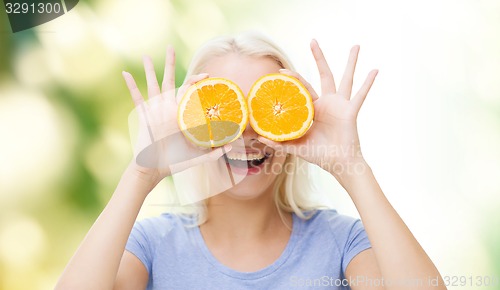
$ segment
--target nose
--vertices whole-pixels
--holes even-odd
[[[248,141],[253,140],[257,140],[258,135],[253,129],[250,125],[251,124],[247,124],[247,125],[242,135],[245,140]]]

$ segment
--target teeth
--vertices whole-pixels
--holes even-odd
[[[234,160],[240,160],[244,161],[261,159],[265,157],[264,154],[260,153],[246,153],[248,154],[241,153],[237,153],[230,152],[226,153],[227,158]]]

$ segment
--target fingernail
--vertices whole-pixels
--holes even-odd
[[[170,54],[175,54],[175,50],[173,46],[169,44],[167,47],[167,53]]]
[[[285,73],[290,71],[287,69],[279,69],[280,74],[281,73]]]

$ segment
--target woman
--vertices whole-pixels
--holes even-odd
[[[295,289],[315,287],[327,287],[338,289],[376,289],[446,289],[438,271],[384,195],[360,150],[356,119],[361,106],[377,74],[376,70],[370,72],[358,92],[352,96],[352,83],[359,47],[352,47],[343,77],[337,89],[330,69],[317,42],[313,40],[310,45],[321,79],[320,95],[296,72],[279,48],[261,36],[246,34],[235,37],[223,37],[210,42],[197,53],[189,69],[186,80],[178,95],[189,86],[207,77],[222,77],[235,81],[246,95],[256,79],[266,74],[279,72],[295,77],[306,86],[314,100],[315,120],[307,134],[299,139],[280,143],[268,140],[258,135],[248,126],[243,133],[243,145],[235,143],[212,151],[205,160],[199,158],[185,162],[179,171],[209,160],[217,162],[240,158],[251,151],[263,160],[256,170],[248,170],[241,182],[206,200],[194,216],[167,214],[133,224],[146,196],[164,177],[177,172],[173,169],[158,169],[142,167],[133,160],[127,168],[110,201],[67,266],[56,288],[63,289]],[[340,215],[335,210],[317,210],[307,202],[308,194],[299,169],[305,161],[317,165],[334,176],[351,197],[363,221]],[[144,58],[149,97],[158,96],[168,105],[161,113],[173,127],[177,113],[174,91],[174,51],[168,48],[162,89],[157,82],[151,58]],[[131,74],[123,74],[137,108],[145,103]]]

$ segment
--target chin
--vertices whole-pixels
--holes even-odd
[[[260,197],[264,194],[268,194],[272,191],[272,187],[281,170],[276,170],[281,167],[285,160],[285,157],[276,157],[271,154],[265,154],[259,155],[253,154],[247,154],[246,156],[238,155],[232,155],[228,154],[221,157],[219,164],[219,170],[227,172],[232,176],[234,186],[233,186],[222,193],[232,198],[242,200],[248,200]],[[248,157],[248,161],[244,159]]]
[[[247,176],[241,181],[233,187],[224,192],[225,195],[235,199],[242,200],[248,200],[258,198],[271,191],[267,190],[273,185],[275,178],[268,176],[264,176],[266,180],[262,180],[262,178],[253,178],[258,176],[252,175],[254,176]]]

